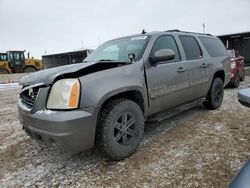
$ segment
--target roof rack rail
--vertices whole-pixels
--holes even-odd
[[[165,32],[181,32],[181,31],[177,29],[172,29],[174,30],[168,30]]]
[[[190,33],[202,35],[204,35],[213,36],[211,34],[205,33],[192,32],[177,30],[179,29],[174,29],[172,30],[167,30],[164,32],[177,32]]]

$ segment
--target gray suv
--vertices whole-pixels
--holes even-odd
[[[204,105],[208,109],[216,109],[220,107],[223,99],[224,87],[230,81],[230,59],[224,46],[218,38],[210,35],[173,30],[169,31],[146,33],[124,37],[106,42],[86,58],[83,63],[59,67],[41,71],[27,75],[20,80],[22,87],[18,103],[19,119],[25,131],[33,138],[47,145],[55,146],[68,151],[83,151],[96,145],[105,155],[115,160],[121,160],[135,152],[143,136],[144,130],[144,124],[146,120],[156,119],[165,113],[198,100],[202,100]]]

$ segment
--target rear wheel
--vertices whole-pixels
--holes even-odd
[[[211,109],[212,110],[216,109],[220,107],[223,99],[224,93],[224,89],[223,82],[221,78],[217,77],[218,78],[214,78],[210,89],[207,95],[206,100],[203,104],[207,109]]]
[[[237,72],[235,80],[234,80],[231,82],[231,86],[234,88],[238,88],[240,83],[240,78],[241,80],[239,73],[240,72]]]
[[[26,67],[24,71],[26,73],[36,72],[37,70],[33,67]]]
[[[0,74],[8,74],[9,72],[7,70],[0,68]]]
[[[119,99],[112,101],[107,105],[105,107],[101,114],[99,125],[97,128],[97,132],[96,143],[101,152],[114,160],[121,160],[129,156],[135,152],[143,136],[144,130],[144,119],[142,111],[140,107],[134,102],[130,100],[124,99]]]

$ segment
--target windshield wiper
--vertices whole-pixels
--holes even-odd
[[[97,61],[115,61],[117,60],[109,59],[101,59],[99,60]]]
[[[109,59],[101,59],[96,61],[103,62],[113,62],[124,63],[128,63],[128,64],[131,62],[122,61]]]

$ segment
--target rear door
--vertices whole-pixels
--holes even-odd
[[[186,101],[186,92],[189,87],[187,73],[187,68],[185,62],[182,61],[180,55],[175,39],[172,35],[160,35],[155,41],[151,51],[150,55],[154,54],[157,50],[164,49],[172,49],[175,53],[175,59],[170,61],[160,62],[155,65],[150,65],[146,69],[147,80],[150,104],[151,106],[151,112],[149,113],[154,113],[159,112],[178,105]]]
[[[186,64],[188,64],[188,76],[190,87],[190,100],[196,99],[205,95],[206,95],[208,87],[210,77],[210,73],[211,65],[203,56],[203,54],[200,46],[197,40],[194,36],[184,35],[180,35],[179,38],[180,42],[181,42],[186,59]]]

